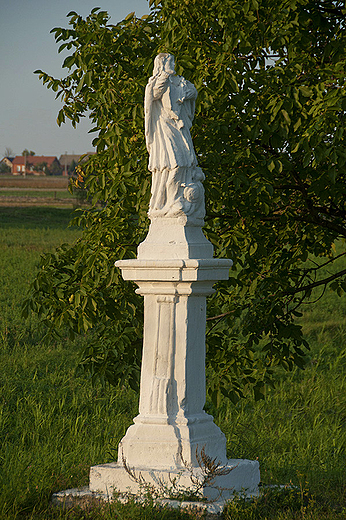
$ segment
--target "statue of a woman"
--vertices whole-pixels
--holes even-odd
[[[203,172],[197,165],[197,161],[190,133],[194,114],[197,91],[194,85],[180,76],[175,75],[174,57],[166,53],[162,53],[155,57],[153,75],[149,80],[145,92],[145,132],[147,149],[149,153],[149,169],[152,173],[152,186],[149,213],[150,218],[161,217],[170,217],[183,215],[204,219],[204,191],[201,181],[205,180]]]

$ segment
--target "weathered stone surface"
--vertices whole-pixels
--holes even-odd
[[[176,479],[177,488],[183,491],[189,489],[193,491],[195,487],[195,478],[203,482],[203,471],[199,468],[194,468],[191,476],[191,471],[184,469],[179,470],[175,469],[151,468],[137,466],[131,469],[131,473],[135,475],[139,482],[135,482],[123,465],[115,463],[110,463],[92,467],[90,474],[90,490],[106,495],[112,496],[115,491],[127,492],[137,495],[144,494],[145,490],[151,485],[164,494],[164,488],[172,489],[172,480]],[[210,501],[217,500],[221,505],[231,498],[234,492],[243,493],[248,496],[258,495],[258,479],[259,473],[258,462],[244,459],[229,460],[224,469],[230,470],[228,474],[217,477],[213,480],[212,485],[206,485],[200,489],[200,494]]]

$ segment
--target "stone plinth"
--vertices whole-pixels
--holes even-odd
[[[215,459],[230,470],[228,474],[217,478],[212,487],[208,486],[201,492],[208,498],[216,499],[220,487],[229,489],[223,493],[229,497],[233,491],[246,491],[251,494],[256,493],[259,480],[258,462],[245,460],[227,460],[225,436],[210,416],[203,409],[205,402],[205,346],[206,296],[214,292],[212,286],[218,280],[227,280],[232,262],[227,259],[217,259],[209,258],[165,259],[175,247],[184,248],[184,230],[180,230],[180,243],[169,244],[167,240],[160,260],[144,259],[145,247],[139,248],[142,259],[116,261],[116,266],[120,268],[124,279],[134,281],[138,286],[137,293],[144,296],[144,335],[140,393],[139,414],[127,431],[119,446],[118,463],[104,464],[90,468],[90,490],[111,494],[115,489],[121,492],[129,491],[136,494],[139,490],[139,484],[132,479],[124,467],[124,460],[137,476],[141,475],[146,483],[156,485],[164,481],[169,488],[173,476],[177,477],[181,488],[191,487],[190,471],[202,479],[201,469],[196,456],[203,450],[210,458]],[[208,254],[212,253],[212,247],[202,234],[204,243],[199,234],[195,233],[196,240]]]
[[[226,475],[219,476],[214,479],[211,486],[203,486],[199,492],[200,496],[212,501],[216,500],[222,505],[236,492],[249,496],[258,496],[259,471],[258,462],[244,459],[230,459],[224,468],[230,472]],[[145,492],[145,488],[131,478],[122,464],[110,463],[92,467],[90,473],[90,492],[96,491],[104,496],[113,497],[114,490],[124,493],[129,492],[135,495],[139,495]],[[159,491],[165,492],[164,485],[168,489],[172,488],[172,480],[177,479],[178,486],[182,491],[195,488],[190,471],[173,469],[140,467],[136,466],[135,468],[131,468],[136,477],[140,477],[147,485],[152,485]],[[197,478],[202,482],[204,477],[200,468],[193,468],[193,478]]]
[[[207,259],[213,257],[213,246],[206,238],[202,232],[203,220],[184,216],[178,218],[162,218],[154,219],[151,223],[147,237],[138,247],[138,259],[154,260],[173,259]]]

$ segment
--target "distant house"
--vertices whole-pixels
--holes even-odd
[[[60,163],[57,157],[49,156],[17,156],[13,159],[12,164],[12,175],[33,175],[37,176],[48,175],[54,175],[61,174],[62,170]]]
[[[88,152],[84,154],[64,154],[60,156],[59,161],[63,169],[63,175],[72,175],[74,172],[74,167],[77,166],[81,158],[82,157],[83,157],[82,162],[86,161],[87,160],[89,156],[94,154],[94,152]]]
[[[12,166],[12,163],[14,159],[14,157],[4,157],[0,162],[1,163],[3,163],[10,167]]]
[[[6,173],[4,174],[11,172],[12,168],[12,163],[14,159],[14,157],[4,157],[0,162],[0,173]]]

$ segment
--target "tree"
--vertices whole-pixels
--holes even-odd
[[[10,147],[6,147],[4,152],[3,157],[14,157],[14,155],[15,155],[13,151]]]
[[[11,171],[11,167],[7,164],[4,162],[0,161],[0,173],[10,173]]]
[[[23,149],[22,156],[34,156],[35,154],[35,152],[34,151],[30,151],[26,149],[24,151]]]
[[[78,164],[76,161],[72,160],[72,161],[68,168],[68,175],[70,175],[70,176],[75,174],[76,172],[76,171]]]
[[[35,172],[44,172],[44,173],[48,172],[48,163],[45,161],[39,163],[32,167]]]
[[[51,165],[51,166],[48,170],[48,174],[51,175],[62,175],[63,168],[62,167],[58,161],[54,161]]]
[[[344,244],[336,254],[335,245],[346,239],[345,114],[345,39],[343,2],[324,0],[192,0],[185,2],[174,0],[151,1],[151,14],[138,20],[132,13],[117,25],[108,25],[108,14],[95,8],[85,20],[75,12],[69,13],[70,29],[56,28],[52,30],[61,48],[74,51],[63,62],[69,74],[60,81],[39,70],[39,77],[63,99],[64,105],[58,115],[58,125],[70,119],[75,126],[89,110],[94,125],[96,154],[81,166],[84,183],[94,206],[73,221],[83,228],[83,237],[72,246],[67,245],[44,257],[30,298],[25,301],[24,312],[34,309],[50,326],[52,331],[65,324],[72,335],[88,331],[94,337],[83,353],[83,364],[95,377],[100,376],[111,382],[128,380],[133,387],[137,385],[141,339],[142,306],[130,283],[125,283],[113,266],[115,259],[135,257],[137,244],[144,238],[148,225],[146,216],[150,188],[143,131],[143,93],[157,52],[170,52],[176,56],[177,71],[195,84],[199,92],[193,134],[200,165],[206,174],[205,182],[207,209],[205,233],[214,244],[217,256],[233,258],[234,264],[229,282],[218,283],[216,294],[209,301],[207,340],[208,393],[217,405],[222,395],[235,401],[252,389],[257,398],[263,397],[264,384],[274,384],[278,368],[304,367],[308,345],[296,320],[303,305],[330,289],[341,295],[346,289],[346,271],[339,267],[340,259],[346,255]],[[320,274],[327,264],[331,271],[327,277]],[[101,210],[96,203],[100,201],[107,201]]]

